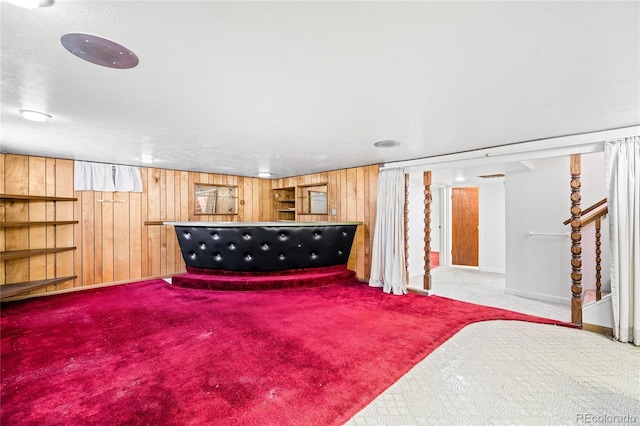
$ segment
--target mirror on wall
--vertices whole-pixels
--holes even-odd
[[[328,213],[327,192],[327,184],[314,184],[316,185],[302,186],[298,186],[298,214],[311,214],[324,215]]]
[[[194,215],[225,214],[237,214],[237,186],[218,185],[195,183],[194,210]]]

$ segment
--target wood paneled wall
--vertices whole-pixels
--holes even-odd
[[[25,220],[78,220],[78,225],[72,225],[3,229],[0,238],[0,251],[59,246],[76,246],[74,251],[11,261],[0,262],[0,284],[10,283],[66,275],[77,275],[77,279],[32,292],[47,292],[94,285],[133,281],[150,277],[167,276],[186,271],[173,228],[149,223],[163,221],[274,221],[272,189],[282,186],[292,186],[326,182],[328,186],[329,210],[335,209],[336,215],[304,216],[298,220],[358,221],[363,223],[358,229],[348,268],[355,270],[360,279],[368,279],[370,270],[371,234],[375,217],[378,170],[377,165],[274,180],[141,167],[143,193],[73,191],[73,160],[66,160],[8,154],[0,154],[0,191],[6,194],[51,195],[78,198],[77,202],[19,202],[5,201],[0,203],[0,219],[4,221]],[[238,186],[238,215],[194,215],[193,189],[196,182]]]
[[[113,282],[128,281],[150,277],[165,276],[185,272],[184,262],[172,227],[149,223],[167,221],[253,221],[267,220],[261,217],[262,206],[269,200],[269,182],[262,179],[141,167],[143,193],[77,191],[76,219],[80,221],[80,228],[76,234],[76,254],[78,281],[80,286]],[[238,186],[238,215],[195,215],[194,187],[196,183],[231,185]]]
[[[370,275],[371,261],[372,234],[375,221],[378,177],[379,171],[379,165],[371,165],[362,167],[346,169],[273,180],[271,184],[273,189],[321,183],[327,183],[329,215],[297,215],[297,220],[305,222],[318,221],[347,222],[363,222],[357,230],[348,265],[349,269],[355,270],[359,279],[368,280]],[[335,210],[335,215],[331,214]]]
[[[36,157],[0,154],[0,189],[6,194],[66,197],[73,197],[73,161]],[[39,280],[61,276],[73,276],[74,266],[74,251],[57,253],[0,262],[0,284]],[[5,228],[0,236],[0,251],[21,250],[58,247],[69,247],[74,245],[74,225],[48,226]],[[5,221],[38,221],[73,220],[74,202],[32,202],[21,200],[6,200],[0,203],[0,220]],[[56,286],[36,291],[41,292],[54,290]],[[71,286],[72,282],[66,282],[59,287]]]

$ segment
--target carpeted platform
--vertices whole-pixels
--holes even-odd
[[[343,282],[354,281],[356,277],[355,272],[347,269],[345,264],[322,268],[313,268],[254,273],[248,272],[233,272],[218,270],[210,270],[187,267],[187,274],[172,276],[172,284],[181,287],[208,290],[239,291],[257,291],[276,290],[289,288],[315,287],[336,284]]]

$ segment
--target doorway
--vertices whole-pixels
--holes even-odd
[[[451,205],[451,237],[452,247],[451,252],[452,256],[451,261],[452,265],[467,266],[478,267],[479,226],[478,187],[458,187],[452,188]]]

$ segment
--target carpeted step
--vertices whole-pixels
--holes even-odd
[[[346,266],[341,265],[337,267],[315,268],[279,271],[275,273],[235,273],[224,271],[201,273],[194,271],[189,271],[185,274],[172,276],[172,285],[187,288],[224,291],[254,291],[275,290],[289,288],[314,287],[336,284],[355,280],[356,276],[354,271],[346,269]]]

